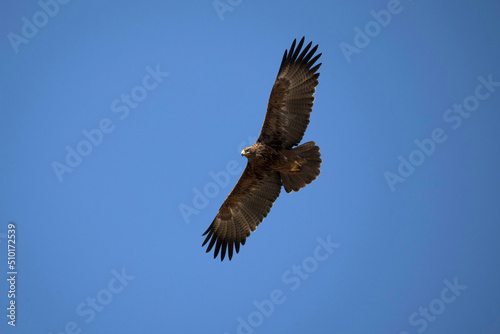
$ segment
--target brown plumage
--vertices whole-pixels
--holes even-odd
[[[282,184],[287,192],[298,191],[314,180],[320,173],[321,160],[318,146],[311,141],[294,148],[302,139],[308,124],[314,100],[315,88],[318,84],[319,73],[316,73],[322,63],[313,66],[322,53],[315,55],[318,45],[311,49],[312,41],[301,51],[305,39],[303,37],[297,45],[294,39],[289,52],[285,51],[280,68],[269,99],[267,111],[261,133],[255,144],[244,149],[241,154],[249,159],[242,175],[234,188],[224,202],[212,223],[203,235],[207,235],[202,246],[209,242],[207,252],[215,246],[214,259],[220,253],[222,262],[227,251],[229,259],[233,257],[233,248],[238,253],[241,245],[245,244],[246,239],[266,217],[280,193]]]

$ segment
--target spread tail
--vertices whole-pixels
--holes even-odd
[[[293,190],[298,191],[317,178],[320,173],[320,166],[322,161],[320,157],[319,147],[315,146],[315,142],[311,141],[292,149],[292,152],[305,159],[307,161],[301,164],[301,168],[300,173],[286,174],[288,173],[280,173],[281,175],[283,185],[287,193],[289,193]]]

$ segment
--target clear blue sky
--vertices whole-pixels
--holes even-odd
[[[216,1],[174,1],[24,1],[0,3],[0,108],[0,333],[396,333],[500,333],[500,228],[499,127],[500,121],[500,5],[493,1],[296,1]],[[285,48],[302,35],[316,43],[323,54],[315,105],[304,141],[313,140],[321,147],[323,162],[319,178],[296,194],[281,194],[270,213],[231,262],[215,260],[201,247],[202,237],[247,162],[239,153],[242,147],[251,145],[260,132],[268,99]],[[7,223],[16,223],[16,329],[7,324]]]

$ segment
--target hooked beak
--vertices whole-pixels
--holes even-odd
[[[241,155],[247,157],[248,157],[249,154],[245,152],[245,149],[244,149],[241,151]]]

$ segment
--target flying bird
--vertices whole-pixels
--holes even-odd
[[[207,235],[202,245],[208,244],[207,253],[214,247],[214,259],[220,252],[221,262],[227,253],[230,261],[233,255],[233,249],[238,253],[241,245],[245,244],[246,240],[269,213],[283,186],[286,192],[298,191],[317,178],[320,173],[321,161],[319,147],[310,141],[296,147],[302,139],[308,125],[319,75],[318,70],[322,63],[314,65],[322,53],[315,55],[318,45],[311,49],[312,41],[303,50],[304,36],[297,45],[294,39],[289,51],[285,50],[276,80],[273,86],[268,103],[267,111],[261,132],[255,144],[242,150],[240,154],[248,159],[247,165],[235,187],[225,200],[215,218],[203,235]]]

